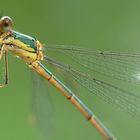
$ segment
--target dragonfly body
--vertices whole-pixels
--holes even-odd
[[[7,32],[7,25],[4,33],[3,29],[0,25],[1,29],[0,42],[1,45],[0,50],[0,56],[1,58],[4,53],[6,57],[6,52],[9,51],[19,57],[28,64],[29,67],[33,69],[41,75],[58,89],[62,92],[61,93],[77,107],[85,117],[85,118],[91,122],[100,133],[106,140],[115,140],[114,136],[109,132],[109,131],[95,115],[89,110],[75,94],[60,81],[44,66],[42,65],[40,61],[43,60],[42,44],[37,40],[33,38],[10,29]],[[2,20],[1,22],[0,24],[2,24]],[[9,20],[9,19],[10,18],[6,19]]]

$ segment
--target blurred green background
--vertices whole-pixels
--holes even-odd
[[[22,1],[16,0],[10,1],[0,1],[0,11],[2,15],[7,15],[13,18],[14,24],[14,29],[37,38],[43,43],[56,44],[73,44],[85,47],[95,48],[101,50],[106,50],[134,52],[140,51],[140,7],[139,9],[140,1],[130,1],[120,0],[116,1],[110,0],[41,0],[24,0]],[[30,124],[29,117],[30,116],[31,88],[30,72],[25,64],[21,61],[10,55],[9,58],[9,66],[10,82],[8,86],[0,90],[0,139],[5,140],[41,140],[40,136],[35,128]],[[88,140],[92,139],[97,140],[102,140],[102,137],[98,133],[81,115],[54,87],[50,87],[52,96],[53,103],[55,108],[56,120],[56,131],[55,129],[53,140],[78,140],[76,139],[84,140]],[[119,140],[136,140],[140,139],[140,123],[126,114],[116,111],[108,105],[102,102],[93,100],[95,102],[89,102],[89,106],[92,106],[94,111]]]

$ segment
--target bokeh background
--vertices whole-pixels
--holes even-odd
[[[1,15],[7,15],[13,18],[14,24],[14,29],[37,38],[43,43],[56,44],[74,44],[83,47],[94,48],[100,50],[106,50],[134,52],[140,52],[140,1],[130,1],[120,0],[116,1],[108,0],[48,0],[24,0],[22,1],[16,0],[10,1],[0,1],[0,9]],[[5,140],[41,140],[40,135],[30,121],[30,112],[32,84],[31,85],[30,72],[27,66],[21,61],[10,55],[9,58],[9,74],[10,81],[8,86],[0,90],[0,139]],[[83,140],[87,139],[102,140],[102,138],[98,133],[81,115],[56,89],[50,86],[50,92],[52,100],[52,103],[55,109],[55,117],[56,121],[55,125],[56,129],[52,134],[53,136],[52,140],[76,140],[78,139]],[[119,140],[136,140],[140,139],[140,122],[130,117],[122,112],[115,111],[112,107],[102,102],[94,100],[89,102],[89,105],[105,124],[114,134]]]

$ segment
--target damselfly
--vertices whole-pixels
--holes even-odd
[[[42,62],[47,63],[64,71],[74,79],[78,83],[89,90],[92,93],[101,99],[115,107],[128,113],[134,116],[140,116],[140,96],[136,95],[118,87],[118,86],[111,83],[110,79],[114,79],[128,81],[132,81],[139,82],[139,77],[138,79],[140,69],[139,64],[140,58],[140,54],[129,54],[109,52],[104,52],[96,51],[92,49],[83,49],[78,47],[62,45],[43,45],[37,40],[29,36],[17,32],[12,29],[12,20],[9,16],[5,16],[0,19],[0,57],[1,63],[3,63],[5,75],[3,81],[0,86],[3,87],[8,83],[8,76],[7,55],[7,51],[9,51],[20,58],[32,69],[47,80],[53,85],[73,104],[77,107],[77,108],[93,126],[97,129],[104,139],[109,140],[114,140],[116,139],[111,133],[90,109],[65,85],[56,77],[54,76]],[[75,64],[69,63],[64,63],[59,60],[60,55],[65,59],[69,59]],[[52,58],[50,57],[53,52],[56,56],[56,58]],[[102,80],[101,76],[105,77],[106,80]],[[40,90],[41,93],[41,87]]]

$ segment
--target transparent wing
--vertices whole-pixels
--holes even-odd
[[[33,85],[32,102],[33,100],[32,105],[33,116],[35,120],[35,123],[37,123],[37,127],[38,127],[44,140],[49,140],[51,139],[54,126],[54,119],[53,108],[51,102],[51,100],[48,94],[48,90],[47,85],[44,79],[37,73],[33,71],[32,72]]]
[[[76,83],[75,82],[73,78],[72,76],[71,78],[71,75],[61,68],[59,68],[59,67],[54,65],[51,63],[47,63],[47,67],[49,68],[53,68],[52,69],[51,71],[55,74],[58,74],[55,76],[59,76],[57,77],[62,80],[69,88],[73,90],[73,92],[78,92],[75,86]]]
[[[135,94],[124,89],[122,84],[126,84],[126,82],[122,83],[123,79],[125,81],[129,81],[129,80],[133,81],[138,82],[138,81],[137,77],[133,77],[133,75],[137,72],[138,72],[139,67],[138,63],[140,58],[138,54],[133,55],[129,54],[122,54],[102,52],[98,52],[91,50],[78,49],[70,47],[64,46],[48,46],[46,49],[46,54],[48,51],[48,55],[44,57],[46,61],[64,70],[72,76],[77,82],[91,91],[92,94],[95,95],[106,102],[117,108],[130,114],[131,115],[139,118],[140,114],[140,96],[139,94]],[[57,60],[57,61],[49,57],[49,55],[50,57],[53,51],[54,53],[55,54],[51,56],[54,56]],[[66,60],[70,59],[67,57],[71,57],[72,63],[70,63],[70,61],[65,62],[65,60]],[[59,61],[61,57],[65,64],[59,62]],[[115,79],[119,80],[119,85],[118,82],[113,81]],[[106,78],[103,78],[105,74]],[[78,63],[80,65],[77,67]],[[73,63],[76,62],[76,64]]]
[[[85,49],[74,46],[56,45],[49,45],[45,47],[46,54],[52,53],[52,52],[59,56],[72,59],[72,60],[76,62],[82,66],[88,69],[93,70],[91,71],[97,74],[97,73],[101,75],[112,77],[114,79],[122,80],[127,81],[139,82],[140,80],[140,54],[133,54],[121,53],[109,52],[105,52],[97,51],[93,49]],[[60,59],[58,58],[57,58],[58,60]]]

